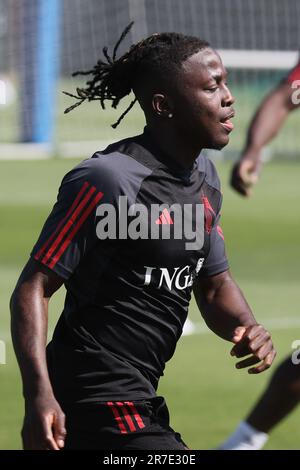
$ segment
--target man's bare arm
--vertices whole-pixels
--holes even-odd
[[[259,366],[250,368],[249,373],[259,373],[270,367],[276,355],[271,339],[270,334],[260,325],[258,325],[240,289],[230,275],[229,270],[220,274],[202,279],[195,280],[194,289],[194,293],[197,304],[206,323],[211,330],[219,336],[226,340],[234,342],[235,346],[231,349],[231,354],[239,358],[250,355],[250,356],[237,364],[237,368],[242,368],[252,366],[260,362]]]
[[[21,373],[23,385],[23,391],[25,402],[25,417],[22,433],[24,449],[53,449],[57,450],[63,446],[65,433],[63,412],[55,399],[49,377],[47,368],[45,351],[47,338],[48,314],[48,306],[49,300],[53,293],[61,287],[63,279],[33,260],[29,260],[22,272],[11,298],[10,306],[11,310],[11,330],[14,347]]]
[[[245,147],[240,158],[233,168],[231,179],[231,184],[234,189],[244,196],[249,196],[251,193],[251,188],[257,181],[262,163],[261,156],[261,152],[264,146],[268,144],[277,134],[283,125],[291,111],[299,107],[299,104],[293,103],[292,96],[295,90],[289,82],[284,82],[277,87],[262,101],[253,118],[249,128]]]

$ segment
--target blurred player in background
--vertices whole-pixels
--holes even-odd
[[[25,404],[25,416],[22,434],[25,449],[144,449],[186,449],[180,435],[170,428],[168,410],[163,398],[155,394],[167,361],[172,357],[186,319],[192,289],[202,315],[211,330],[221,337],[234,343],[231,354],[241,359],[236,368],[250,368],[249,373],[259,373],[270,367],[276,354],[269,334],[255,319],[240,290],[230,275],[219,219],[222,199],[218,177],[213,164],[200,153],[203,148],[222,148],[227,144],[232,130],[233,98],[226,82],[226,72],[219,56],[205,41],[175,33],[155,34],[133,46],[121,58],[115,59],[118,46],[132,25],[125,29],[110,58],[104,47],[105,61],[99,60],[93,70],[83,73],[91,76],[85,88],[77,89],[76,102],[71,109],[86,101],[99,100],[102,105],[109,99],[115,108],[121,99],[133,90],[135,99],[118,121],[117,125],[137,100],[144,111],[147,125],[143,134],[111,145],[105,150],[84,161],[65,175],[59,190],[58,198],[16,286],[11,302],[13,340],[22,375]],[[123,221],[120,196],[128,198],[126,208],[152,209],[155,203],[204,208],[204,224],[200,242],[188,248],[186,231],[178,238],[174,232],[179,221],[165,208],[154,222],[154,227],[169,226],[171,236],[148,237],[148,215],[138,223],[146,227],[146,237],[125,237],[132,225],[125,221],[125,236],[111,234],[103,240],[103,209]],[[48,301],[64,283],[67,291],[64,309],[46,352]],[[191,222],[196,229],[200,227],[193,210]]]
[[[300,98],[299,94],[300,80],[300,62],[262,102],[255,114],[249,128],[245,148],[240,158],[233,168],[231,179],[232,187],[243,196],[250,196],[253,186],[257,183],[259,174],[262,166],[262,153],[263,147],[269,143],[277,134],[285,122],[291,112],[300,106]]]
[[[250,196],[253,186],[257,183],[262,164],[261,156],[262,148],[273,139],[281,128],[291,111],[299,107],[300,62],[287,76],[263,101],[255,114],[249,129],[245,149],[240,159],[233,168],[231,183],[234,189],[244,196]],[[300,400],[300,365],[293,364],[292,358],[289,357],[282,362],[273,375],[266,390],[248,416],[237,428],[233,434],[221,445],[219,449],[246,450],[257,450],[262,448],[268,439],[268,433],[297,406]]]

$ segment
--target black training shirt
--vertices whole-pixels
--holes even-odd
[[[35,259],[62,277],[67,291],[64,308],[47,351],[48,368],[56,397],[62,403],[67,405],[115,400],[139,400],[154,397],[166,363],[173,355],[187,315],[193,281],[196,276],[211,276],[228,269],[222,231],[218,224],[222,198],[216,168],[201,154],[191,169],[182,170],[156,148],[145,130],[143,135],[118,142],[82,162],[64,176],[56,202],[31,253]],[[109,204],[116,211],[116,221],[120,220],[120,196],[126,196],[128,207],[138,203],[149,209],[152,204],[180,204],[203,205],[205,217],[204,243],[202,247],[187,250],[185,235],[180,239],[172,238],[175,225],[174,214],[167,209],[161,211],[155,223],[159,228],[168,225],[171,236],[167,239],[142,239],[120,238],[118,230],[115,238],[99,239],[97,232],[98,223],[105,217],[97,212],[102,204]],[[128,224],[134,219],[129,214]]]

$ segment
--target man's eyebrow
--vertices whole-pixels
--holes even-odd
[[[228,71],[225,69],[224,68],[224,72],[216,71],[218,72],[211,72],[211,76],[210,78],[215,80],[217,81],[221,81],[222,79],[226,79],[228,75]]]

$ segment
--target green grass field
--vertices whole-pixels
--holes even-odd
[[[244,201],[227,188],[229,165],[218,165],[224,190],[223,225],[232,272],[244,291],[259,320],[271,328],[278,351],[277,364],[291,349],[292,340],[300,339],[299,301],[300,223],[298,205],[300,198],[299,176],[300,164],[284,163],[272,163],[266,167],[260,184],[253,199]],[[229,356],[231,345],[214,336],[202,324],[201,334],[184,337],[180,342],[175,356],[167,367],[165,376],[161,382],[160,393],[166,396],[172,416],[172,426],[181,433],[186,442],[194,449],[207,449],[215,446],[230,433],[263,389],[272,372],[267,372],[259,376],[252,376],[234,368],[234,359]],[[41,226],[55,199],[58,186],[63,174],[76,163],[72,161],[53,160],[34,162],[0,162],[0,219],[1,229],[0,258],[0,339],[7,343],[7,364],[0,367],[0,449],[19,449],[21,445],[19,434],[22,419],[23,407],[20,379],[9,336],[9,298],[20,271],[39,233]],[[274,431],[268,444],[267,449],[299,449],[299,409]],[[50,323],[52,328],[62,308],[63,294],[61,290],[51,302]],[[190,310],[191,319],[198,323],[202,320],[193,303]]]

